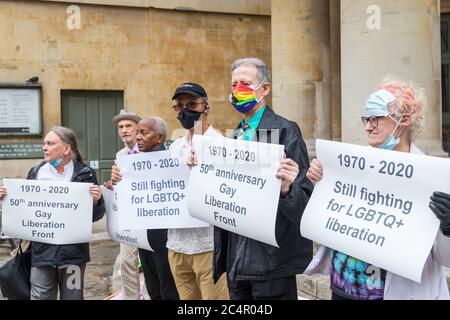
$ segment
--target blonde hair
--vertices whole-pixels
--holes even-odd
[[[411,141],[414,141],[421,131],[424,123],[424,117],[423,112],[426,106],[426,99],[425,90],[411,81],[403,80],[391,75],[387,75],[378,86],[379,89],[384,89],[390,92],[397,98],[396,102],[393,102],[388,105],[389,113],[395,116],[395,118],[399,118],[404,114],[410,115],[411,119],[411,123],[409,127],[411,134]]]

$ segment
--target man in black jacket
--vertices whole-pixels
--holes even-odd
[[[215,227],[214,279],[217,280],[223,272],[228,272],[228,285],[231,299],[237,300],[248,299],[297,299],[296,274],[302,273],[312,258],[312,242],[302,237],[300,233],[300,222],[302,214],[312,192],[313,186],[305,176],[310,164],[306,147],[297,124],[274,113],[265,103],[265,97],[270,93],[270,73],[264,62],[256,58],[237,59],[232,66],[232,90],[230,94],[230,101],[237,111],[243,113],[243,118],[235,133],[235,138],[239,139],[273,143],[284,145],[286,157],[281,163],[276,176],[281,179],[280,197],[277,212],[275,232],[279,248]]]

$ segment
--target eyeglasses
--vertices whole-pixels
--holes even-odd
[[[378,127],[379,121],[380,118],[384,118],[387,117],[386,115],[384,116],[373,116],[367,117],[363,116],[362,115],[361,120],[364,126],[366,126],[368,122],[370,126],[374,129]]]
[[[185,105],[181,104],[182,103],[175,104],[173,105],[173,109],[176,111],[180,111],[184,108],[186,108],[189,110],[195,109],[196,106],[201,104],[202,105],[207,106],[207,103],[205,102],[192,102],[194,101],[190,102]]]

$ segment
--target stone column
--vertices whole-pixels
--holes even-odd
[[[330,43],[329,0],[272,0],[271,8],[272,14],[272,78],[273,107],[276,112],[298,123],[311,155],[315,153],[314,146],[315,138],[331,139],[331,116],[330,89],[331,85],[330,66]]]
[[[363,111],[363,105],[368,96],[385,75],[391,74],[404,79],[413,80],[426,90],[428,104],[425,110],[425,127],[417,142],[420,148],[429,154],[438,155],[444,155],[442,148],[441,135],[441,94],[440,85],[441,81],[439,0],[422,0],[418,1],[402,0],[395,1],[385,0],[341,0],[341,36],[342,100],[342,141],[366,145],[367,138],[359,118]]]
[[[340,36],[340,0],[330,0],[330,28],[331,68],[331,107],[332,129],[332,139],[335,141],[341,141],[341,68],[341,59]]]

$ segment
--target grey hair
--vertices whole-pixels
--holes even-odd
[[[242,65],[246,64],[250,64],[255,66],[257,70],[257,76],[260,83],[261,84],[269,82],[270,84],[271,80],[270,72],[266,64],[261,59],[251,57],[253,58],[244,58],[238,59],[234,61],[231,67],[231,72],[232,72],[237,68]]]
[[[163,137],[167,137],[168,133],[168,127],[166,123],[162,118],[155,116],[151,116],[143,118],[145,119],[152,120],[156,122],[155,128],[159,134],[161,134],[165,136]]]
[[[55,133],[63,142],[63,143],[71,146],[72,159],[83,163],[83,159],[81,153],[78,148],[78,141],[74,131],[66,127],[60,126],[55,126],[49,131]]]

